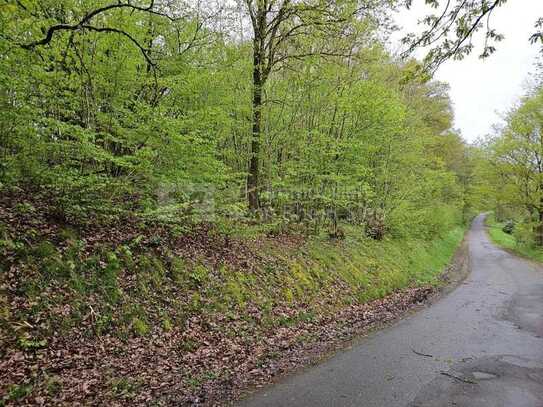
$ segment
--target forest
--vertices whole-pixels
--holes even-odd
[[[437,286],[471,219],[480,211],[493,211],[492,223],[512,244],[538,253],[543,243],[543,86],[536,86],[508,113],[506,126],[476,144],[467,144],[453,125],[454,115],[447,84],[433,79],[432,69],[454,53],[461,55],[464,32],[457,29],[459,40],[434,50],[432,63],[394,54],[387,45],[389,34],[396,29],[391,17],[399,1],[184,1],[20,0],[0,3],[0,405],[102,404],[157,405],[210,404],[237,398],[247,387],[259,385],[312,359],[315,346],[330,350],[362,330],[424,301]],[[477,15],[470,8],[465,13],[478,25]]]

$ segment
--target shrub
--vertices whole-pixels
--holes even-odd
[[[507,220],[502,228],[502,230],[503,232],[509,234],[513,234],[514,228],[515,230],[515,225],[513,220]]]

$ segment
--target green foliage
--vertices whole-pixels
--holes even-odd
[[[486,217],[486,223],[488,227],[488,232],[492,241],[499,246],[513,251],[521,256],[541,262],[543,262],[543,251],[541,248],[534,244],[533,226],[524,224],[516,225],[515,230],[513,234],[509,234],[503,231],[505,224],[497,221],[494,214],[492,214]]]
[[[137,381],[130,378],[123,377],[121,378],[115,378],[110,381],[111,391],[114,397],[122,399],[130,399],[134,397],[136,391],[140,384]]]
[[[192,282],[195,286],[200,286],[204,284],[208,279],[209,275],[209,271],[205,266],[201,264],[197,264],[189,274],[189,276]]]
[[[3,402],[15,402],[20,401],[30,394],[32,391],[33,386],[30,384],[21,384],[19,385],[14,385],[10,386],[8,392],[0,402],[3,406]]]
[[[22,198],[9,212],[25,227],[24,237],[0,223],[0,267],[13,262],[21,281],[14,291],[31,305],[24,309],[1,309],[2,316],[17,322],[39,321],[32,332],[14,335],[20,348],[30,352],[47,345],[41,338],[78,327],[86,335],[146,336],[160,326],[164,331],[180,329],[190,316],[221,312],[246,318],[248,324],[277,325],[274,309],[279,305],[299,310],[278,324],[312,321],[321,306],[337,307],[378,298],[410,284],[434,283],[462,235],[462,223],[469,219],[484,193],[471,185],[476,153],[452,129],[452,112],[447,85],[421,75],[417,61],[400,62],[387,51],[380,30],[389,5],[375,3],[364,18],[350,18],[356,1],[344,1],[333,11],[341,14],[341,24],[331,24],[328,14],[309,10],[313,28],[278,45],[280,54],[262,82],[262,102],[254,104],[254,42],[234,37],[233,21],[247,21],[246,9],[230,10],[241,18],[228,19],[204,1],[199,9],[183,8],[181,19],[129,8],[136,4],[125,2],[92,16],[105,4],[102,0],[18,2],[0,8],[0,178],[0,189]],[[264,244],[262,257],[228,264],[240,246],[227,239],[238,239],[248,246]],[[300,234],[307,239],[301,251],[267,247],[265,236],[288,242]],[[258,208],[249,211],[247,171],[257,174]],[[49,38],[43,36],[51,26],[77,23],[89,13],[92,20],[74,30],[59,29]],[[202,245],[193,232],[212,223]],[[119,396],[125,395],[127,385],[118,382],[111,391]],[[258,134],[253,134],[254,115],[258,112],[262,123]],[[342,50],[328,55],[312,54],[317,49]],[[184,259],[175,254],[180,247],[191,253]],[[307,50],[307,58],[288,53]]]
[[[170,319],[166,317],[165,319],[164,317],[162,324],[162,328],[166,331],[171,331],[173,327],[173,325]]]
[[[482,163],[479,173],[480,183],[486,186],[482,190],[488,203],[487,208],[493,210],[497,221],[502,222],[508,219],[509,223],[504,224],[504,232],[513,234],[516,242],[523,247],[529,247],[533,245],[543,246],[543,168],[541,164],[543,160],[543,135],[541,131],[543,124],[543,88],[539,85],[523,98],[520,104],[509,112],[506,118],[506,124],[496,136],[486,139],[482,145]]]
[[[513,220],[509,220],[505,222],[502,228],[503,233],[512,234],[515,229],[515,224]]]
[[[219,19],[211,9],[186,10],[188,17],[178,20],[121,7],[101,13],[92,20],[129,34],[137,42],[150,47],[145,55],[125,37],[87,29],[56,32],[47,46],[19,46],[37,41],[50,25],[80,18],[101,5],[99,1],[69,2],[61,7],[51,2],[51,12],[31,4],[6,8],[0,17],[0,48],[7,55],[0,63],[0,105],[0,153],[2,164],[0,183],[48,190],[55,217],[72,226],[120,222],[133,215],[148,221],[166,223],[176,230],[189,230],[191,224],[209,220],[222,225],[225,219],[249,220],[255,213],[247,213],[245,176],[251,156],[252,43],[224,40],[232,31],[216,32],[198,24],[202,12]],[[316,49],[325,42],[330,49],[355,50],[349,60],[318,55],[288,61],[289,69],[272,70],[265,82],[258,175],[261,200],[258,222],[267,223],[270,233],[281,234],[293,230],[316,234],[327,229],[331,236],[341,236],[338,220],[366,226],[368,235],[381,239],[386,234],[432,237],[448,229],[469,209],[465,146],[451,130],[452,114],[446,85],[417,74],[421,67],[414,61],[398,65],[378,40],[378,17],[387,7],[371,5],[376,8],[363,19],[340,19],[342,26],[326,25],[337,37],[323,39],[321,30],[311,30],[296,42],[296,49]],[[345,13],[355,4],[347,0],[336,12]],[[324,17],[317,13],[310,18],[315,23]],[[19,208],[24,214],[33,211],[31,207]]]
[[[185,281],[185,277],[187,272],[186,269],[186,265],[182,258],[178,257],[174,257],[171,261],[170,271],[172,279],[173,279],[176,283],[181,284]]]
[[[26,350],[31,350],[38,349],[46,347],[47,343],[47,339],[35,339],[31,337],[28,333],[26,333],[18,339],[18,343],[21,349]]]
[[[47,392],[49,395],[54,396],[58,394],[61,391],[62,387],[61,383],[58,377],[46,375],[45,380],[45,384]]]
[[[144,336],[149,333],[150,329],[150,328],[146,322],[138,318],[134,318],[132,321],[132,326],[135,334],[139,336]]]

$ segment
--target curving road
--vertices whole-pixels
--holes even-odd
[[[367,337],[350,349],[339,353],[325,363],[301,372],[255,394],[241,403],[242,406],[275,406],[315,407],[324,406],[389,407],[436,407],[447,406],[480,407],[543,407],[543,268],[505,252],[491,244],[484,229],[484,215],[476,218],[468,235],[471,269],[470,275],[457,289],[433,305],[390,327]]]

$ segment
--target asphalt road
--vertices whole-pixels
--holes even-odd
[[[322,364],[286,378],[282,381],[253,395],[239,405],[243,406],[282,406],[311,407],[328,406],[387,407],[439,407],[443,406],[482,407],[543,407],[543,268],[505,252],[492,245],[485,233],[482,215],[476,218],[468,235],[471,273],[459,287],[433,305],[399,322],[360,341],[350,349],[341,352]]]

